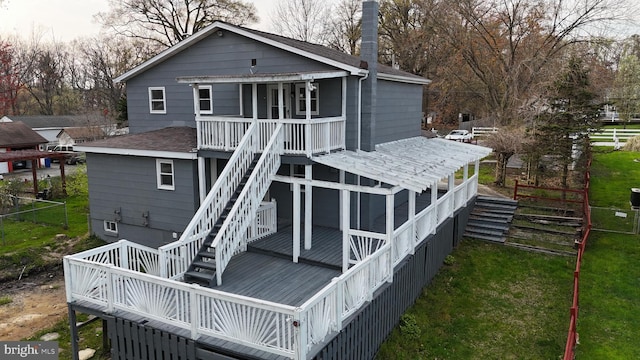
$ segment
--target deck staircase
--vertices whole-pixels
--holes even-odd
[[[510,226],[517,208],[517,201],[505,198],[482,196],[478,196],[473,210],[470,215],[465,231],[464,236],[477,239],[498,243],[505,243]]]
[[[255,155],[253,160],[229,201],[224,208],[222,213],[216,222],[211,232],[207,237],[188,269],[184,275],[184,281],[186,282],[199,284],[203,286],[214,286],[216,278],[216,263],[215,250],[212,246],[213,242],[232,209],[246,185],[251,174],[255,168],[259,159],[259,155]]]

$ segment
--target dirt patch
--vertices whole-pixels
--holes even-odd
[[[51,327],[67,315],[67,311],[63,272],[58,270],[24,278],[19,281],[13,281],[0,284],[0,297],[9,297],[13,302],[0,306],[0,340],[6,341],[13,340],[20,340],[31,336],[43,329]]]

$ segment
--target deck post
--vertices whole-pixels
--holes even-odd
[[[468,163],[464,165],[463,170],[463,184],[465,184],[464,189],[463,187],[465,203],[467,202],[469,198],[468,189],[467,183],[469,175],[469,165]]]
[[[412,255],[415,253],[416,241],[418,241],[416,231],[415,214],[416,216],[416,192],[412,191],[409,191],[408,208],[408,220],[412,226],[410,231],[411,235],[411,242],[410,246]]]
[[[198,166],[199,188],[199,192],[200,204],[202,204],[203,203],[205,199],[207,194],[206,185],[206,170],[205,161],[204,157],[198,156]]]
[[[386,234],[387,242],[391,243],[394,239],[393,240],[394,226],[394,194],[390,194],[386,195]],[[395,262],[396,258],[396,253],[395,244],[391,244],[392,256],[392,262]]]
[[[311,183],[312,177],[312,165],[305,165],[305,178],[306,182],[304,186],[305,188],[305,226],[304,230],[305,250],[310,250],[312,247],[312,187]]]
[[[345,171],[340,169],[339,174],[339,181],[341,185],[345,184]],[[339,205],[341,210],[343,205],[344,200],[344,196],[343,191],[339,191]],[[340,216],[340,223],[339,228],[340,230],[344,230],[343,218],[344,217]]]
[[[453,215],[455,211],[455,194],[453,194],[453,192],[455,188],[455,173],[453,173],[448,176],[448,187],[447,191],[450,195],[449,199],[450,205],[449,203],[450,213],[446,215],[448,216],[446,217],[453,217]]]
[[[293,185],[293,262],[297,263],[300,253],[300,212],[301,208],[300,199],[300,185],[298,182],[294,182]]]
[[[79,339],[76,318],[76,314],[75,310],[71,304],[68,304],[68,309],[70,329],[71,354],[73,360],[79,360],[79,345],[78,343]]]
[[[342,232],[343,236],[343,243],[342,247],[343,253],[343,264],[342,269],[343,273],[347,271],[349,267],[350,243],[349,228],[350,230],[350,192],[347,190],[341,190],[343,201],[341,211],[343,228]]]
[[[431,202],[430,206],[434,206],[434,210],[435,224],[433,227],[431,234],[435,234],[436,232],[437,227],[439,223],[439,211],[437,202],[438,196],[438,182],[436,181],[431,188]]]

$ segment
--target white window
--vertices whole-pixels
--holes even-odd
[[[198,102],[199,100],[200,113],[205,114],[213,114],[212,85],[206,85],[204,86],[199,86],[198,93],[199,97]]]
[[[117,234],[118,232],[117,223],[118,222],[105,220],[104,223],[104,230],[106,233],[113,234]]]
[[[306,115],[306,83],[297,83],[295,87],[296,107],[296,115]],[[315,83],[311,83],[312,89],[310,92],[311,104],[311,115],[319,115],[319,85]]]
[[[166,114],[166,108],[165,87],[149,87],[149,101],[150,113],[159,114]]]
[[[174,181],[174,168],[172,160],[165,160],[157,159],[156,163],[157,167],[157,185],[158,189],[167,190],[175,190]]]

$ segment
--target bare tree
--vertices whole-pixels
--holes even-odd
[[[523,127],[511,127],[501,129],[499,132],[491,134],[487,139],[485,144],[495,152],[497,161],[495,169],[495,184],[499,186],[504,186],[506,178],[506,166],[509,160],[514,154],[521,153],[527,139],[525,136],[525,132]]]
[[[153,41],[163,47],[169,47],[175,44],[209,25],[215,21],[220,20],[240,25],[245,25],[257,21],[256,10],[253,4],[240,0],[109,0],[110,11],[99,13],[96,18],[104,25],[115,30],[117,34],[140,39]]]
[[[325,43],[326,36],[329,26],[331,17],[332,9],[331,5],[326,2],[322,2],[313,0],[279,0],[271,14],[272,22],[275,31],[281,35],[308,42],[321,44]]]
[[[334,9],[332,18],[326,30],[325,38],[327,46],[355,56],[359,53],[359,49],[361,38],[361,24],[362,0],[342,0]]]

